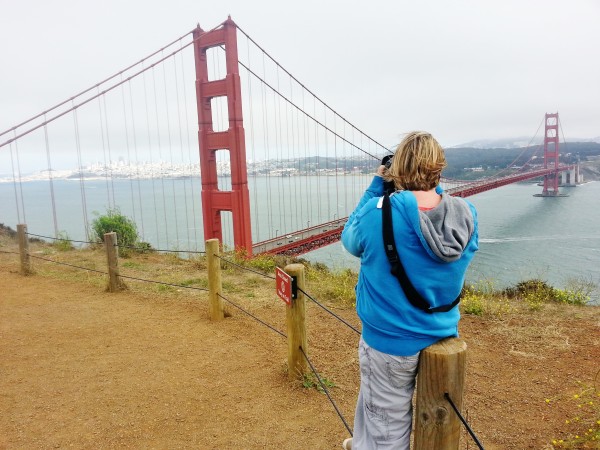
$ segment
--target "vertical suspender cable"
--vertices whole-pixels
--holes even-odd
[[[23,217],[23,223],[27,223],[25,206],[24,203],[24,198],[22,184],[20,164],[20,160],[19,153],[18,144],[17,140],[14,141],[15,147],[15,151],[17,164],[17,168],[19,181],[19,187]],[[14,134],[16,137],[16,131],[15,129]]]
[[[321,161],[319,133],[319,125],[315,120],[314,125],[314,131],[315,147],[312,151],[316,156],[316,191],[315,199],[319,199],[319,196],[322,191],[320,186],[322,170],[321,165]],[[321,200],[316,201],[317,205],[317,217],[312,225],[315,225],[322,220],[321,209]],[[313,116],[317,119],[316,99],[313,95]]]
[[[268,120],[267,95],[264,83],[262,85],[263,126],[263,135],[264,147],[266,154],[265,160],[269,161],[270,157],[269,137]],[[268,236],[272,238],[273,226],[273,219],[271,187],[270,168],[267,168],[266,174],[266,183],[267,205],[266,207],[268,212],[267,216],[268,232]],[[265,56],[263,52],[262,56],[263,64],[263,79],[266,77]]]
[[[127,158],[127,163],[131,202],[133,218],[134,223],[137,223],[136,210],[134,196],[133,179],[131,176],[132,171],[131,168],[131,158],[129,140],[129,132],[128,127],[127,112],[126,108],[124,87],[122,83],[120,87],[122,103],[123,111],[123,115],[125,130],[125,139]],[[122,82],[122,74],[120,77]]]
[[[261,234],[260,227],[261,222],[259,214],[258,195],[258,189],[259,189],[257,177],[258,168],[257,166],[256,147],[255,143],[254,126],[252,87],[252,79],[250,71],[247,71],[248,75],[248,104],[250,115],[250,139],[252,150],[252,158],[255,166],[252,174],[254,182],[254,206],[255,228],[255,236],[257,236],[258,240],[262,240],[263,238]],[[251,64],[249,40],[246,38],[246,43],[248,59],[248,68]]]
[[[320,218],[321,221],[325,220],[326,221],[330,221],[331,203],[331,196],[332,190],[330,185],[330,181],[332,178],[330,175],[330,168],[329,145],[329,137],[327,129],[327,109],[324,104],[323,110],[324,114],[324,118],[323,123],[325,127],[323,131],[324,133],[325,148],[326,160],[326,177],[327,207],[326,211],[324,216]],[[334,185],[334,188],[337,192],[337,185]],[[334,124],[334,132],[335,130],[335,122]],[[333,179],[334,183],[337,179]]]
[[[301,157],[301,141],[302,133],[301,135],[300,113],[296,108],[296,134],[295,132],[296,153],[298,160],[298,169],[299,181],[295,184],[299,185],[298,188],[301,192],[302,188],[301,183],[302,179],[307,175],[302,175],[302,168],[300,163]],[[303,211],[303,206],[302,197],[296,196],[295,198],[301,200],[295,204],[296,208],[296,212],[295,219],[296,217],[295,225],[299,224],[299,220],[302,215]]]
[[[169,245],[169,234],[167,218],[164,180],[163,169],[162,152],[160,134],[160,123],[158,115],[158,103],[156,87],[156,79],[154,67],[152,71],[153,79],[153,86],[155,109],[156,128],[157,138],[157,142],[159,157],[160,170],[159,175],[161,183],[162,190],[163,212],[165,231],[167,246]]]
[[[142,238],[146,241],[145,232],[143,209],[143,204],[141,194],[140,163],[138,154],[138,150],[136,132],[135,117],[133,105],[133,97],[132,93],[131,82],[128,83],[129,90],[130,110],[132,122],[132,135],[134,150],[135,159],[137,188],[138,200],[140,212],[140,221]]]
[[[194,174],[191,154],[190,127],[188,111],[186,83],[188,82],[185,77],[185,69],[183,61],[183,52],[180,52],[181,75],[184,109],[184,120],[186,127],[187,157],[187,171],[185,179],[186,184],[189,181],[190,186],[192,221],[193,222],[194,250],[198,252],[197,220],[195,206],[196,203],[195,194],[193,183]],[[181,39],[180,41],[180,47],[182,47]]]
[[[111,151],[110,136],[109,130],[107,109],[106,102],[106,94],[102,98],[104,105],[104,116],[106,128],[106,142],[108,151],[109,163],[109,168],[111,184],[112,200],[113,207],[116,207],[113,171],[113,163]]]
[[[294,166],[297,163],[294,131],[294,119],[293,110],[289,104],[286,104],[286,135],[287,147],[290,152],[290,160],[294,162]],[[291,173],[289,186],[291,187],[289,194],[290,216],[291,221],[290,226],[292,226],[295,222],[294,218],[297,217],[297,205],[295,205],[292,200],[297,198],[297,178],[298,180],[297,174]],[[290,99],[293,99],[292,83],[292,79],[288,77],[290,81]],[[292,205],[294,205],[295,210],[292,210]]]
[[[345,171],[345,175],[344,180],[345,180],[344,193],[344,206],[343,204],[344,212],[344,216],[347,216],[351,210],[348,202],[349,186],[349,179],[351,183],[352,171],[351,173],[352,167],[352,155],[351,152],[347,159]],[[346,123],[344,120],[343,125],[343,135],[346,139]],[[342,148],[346,147],[346,142],[342,142]],[[350,164],[350,167],[347,165]]]
[[[310,204],[311,192],[312,192],[310,180],[309,181],[311,166],[309,163],[309,153],[310,137],[308,121],[308,116],[304,113],[303,129],[304,133],[304,153],[306,174],[305,181],[305,189],[306,211],[306,217],[302,217],[301,220],[308,218],[310,223],[312,213],[312,209]],[[302,110],[306,112],[305,99],[305,90],[303,87],[302,96]],[[303,223],[306,223],[301,221],[301,226],[303,229]]]
[[[339,192],[340,186],[339,178],[339,166],[337,148],[337,130],[336,115],[333,116],[334,124],[334,132],[335,132],[333,137],[334,141],[333,143],[334,147],[335,169],[335,210],[334,219],[337,218],[339,219]]]
[[[106,185],[107,200],[107,204],[109,209],[111,208],[111,203],[109,183],[109,171],[106,153],[106,147],[104,131],[104,123],[103,118],[102,103],[99,98],[98,103],[99,113],[101,138],[103,153],[104,168],[103,169]],[[98,90],[98,96],[99,94],[99,88]]]
[[[154,216],[156,235],[156,243],[159,249],[160,247],[160,232],[158,222],[158,216],[156,192],[156,185],[155,181],[156,177],[155,172],[155,167],[152,155],[153,148],[152,144],[149,109],[145,71],[143,77],[144,99],[146,115],[146,124],[148,144],[148,151],[150,167],[150,175],[152,187],[152,191],[154,211]]]
[[[47,157],[48,175],[50,189],[52,210],[53,216],[53,220],[55,233],[54,237],[58,239],[58,228],[56,211],[56,207],[54,190],[52,172],[52,167],[51,162],[49,141],[48,134],[47,125],[44,125],[44,131],[46,154]],[[43,120],[46,120],[45,115]]]
[[[9,145],[10,156],[11,158],[11,163],[13,179],[13,183],[15,199],[15,204],[17,211],[17,219],[19,224],[22,223],[18,198],[17,189],[16,176],[14,162],[12,144],[11,142]]]
[[[82,205],[83,218],[86,240],[90,241],[89,232],[88,214],[87,207],[87,203],[85,189],[82,160],[81,155],[81,148],[80,135],[79,131],[77,109],[73,109],[73,116],[75,132],[76,148],[77,157],[78,163],[80,186],[81,199]]]
[[[177,114],[179,137],[179,153],[181,160],[181,168],[183,169],[184,165],[183,154],[183,142],[181,118],[181,109],[179,95],[179,85],[177,69],[177,60],[174,56],[173,62],[175,85],[175,93],[177,109]],[[189,220],[187,196],[187,185],[185,177],[182,177],[182,181],[184,190],[184,200],[185,220],[185,224],[187,239],[187,250],[191,249]]]
[[[278,168],[283,169],[283,151],[282,146],[281,123],[281,101],[277,102],[277,96],[275,92],[273,92],[273,97],[275,121],[277,125],[275,128],[275,137],[276,153],[278,161]],[[283,202],[283,196],[286,191],[283,186],[283,170],[278,176],[279,193],[278,197],[279,211],[278,215],[279,221],[278,230],[286,230],[286,213],[285,208],[286,202]],[[277,91],[280,92],[279,75],[278,67],[276,68],[277,82]]]
[[[175,231],[177,247],[178,249],[180,245],[179,235],[178,214],[175,181],[174,175],[172,172],[174,168],[173,151],[172,146],[171,131],[171,127],[169,109],[169,100],[167,88],[166,77],[166,71],[165,67],[166,63],[162,63],[163,75],[163,85],[165,96],[166,121],[167,125],[167,131],[169,152],[171,168],[171,182],[173,194],[173,204],[174,212],[173,216],[175,221]]]

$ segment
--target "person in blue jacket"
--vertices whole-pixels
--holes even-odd
[[[412,402],[419,355],[421,350],[444,338],[458,335],[459,308],[456,304],[464,284],[466,270],[478,248],[477,214],[474,206],[465,200],[445,194],[439,184],[442,170],[447,165],[443,150],[430,133],[416,131],[408,134],[398,146],[389,166],[382,165],[345,225],[341,239],[346,250],[360,259],[361,263],[356,292],[356,309],[362,325],[359,353],[361,380],[355,416],[353,438],[345,439],[343,446],[346,450],[409,449],[412,426]],[[389,197],[395,247],[404,270],[414,289],[429,307],[429,311],[414,305],[391,269],[382,233],[385,185],[392,183],[395,191]]]

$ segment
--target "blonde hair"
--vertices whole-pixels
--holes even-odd
[[[382,174],[385,180],[394,182],[396,189],[413,191],[420,190],[426,191],[435,188],[439,183],[442,171],[447,165],[443,149],[431,134],[421,131],[414,131],[407,134],[397,147],[390,167]]]

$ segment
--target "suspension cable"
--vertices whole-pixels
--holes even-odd
[[[26,124],[34,120],[39,118],[52,111],[83,95],[104,84],[136,66],[151,58],[177,42],[179,42],[189,34],[193,33],[193,30],[186,33],[177,39],[161,48],[157,51],[143,58],[137,62],[99,82],[89,88],[54,106],[2,132],[0,132],[0,136],[17,129]]]
[[[291,78],[299,85],[308,92],[320,102],[327,108],[349,125],[353,128],[359,131],[366,136],[373,142],[381,147],[386,148],[386,147],[356,128],[356,127],[333,109],[326,103],[309,89],[289,72],[284,68],[267,52],[242,29],[235,23],[236,28],[242,33],[272,61],[279,67]]]
[[[94,95],[66,110],[53,116],[41,123],[25,131],[6,141],[0,143],[0,148],[48,124],[82,106],[115,89],[124,83],[127,82],[168,59],[194,43],[194,41],[192,41],[145,68],[137,72],[125,79],[105,89],[98,94]]]
[[[250,73],[256,77],[261,82],[284,100],[304,114],[306,117],[311,119],[317,124],[344,141],[351,146],[355,148],[369,156],[377,160],[381,159],[380,158],[364,150],[336,133],[330,128],[324,125],[323,123],[295,104],[281,93],[277,92],[277,90],[253,71],[241,61],[238,61],[240,65],[246,69]],[[384,149],[389,152],[387,148],[381,144],[380,144],[375,141],[376,144],[381,146]],[[360,132],[362,136],[365,133]]]

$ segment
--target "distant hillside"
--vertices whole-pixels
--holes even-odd
[[[502,148],[506,149],[515,148],[523,148],[527,146],[533,146],[543,143],[543,138],[541,135],[532,141],[530,137],[522,136],[520,137],[512,138],[490,139],[480,139],[457,145],[447,148]],[[573,143],[600,143],[600,136],[593,138],[580,138],[572,139],[566,143],[567,146]]]
[[[472,168],[481,168],[483,172],[476,172],[476,177],[494,173],[501,169],[510,166],[523,166],[534,154],[539,158],[543,158],[543,148],[541,144],[530,147],[510,148],[480,148],[466,147],[445,149],[448,165],[443,175],[452,178],[473,178]],[[578,158],[583,162],[600,154],[600,143],[592,142],[573,142],[560,145],[561,161],[568,163],[575,162]]]

